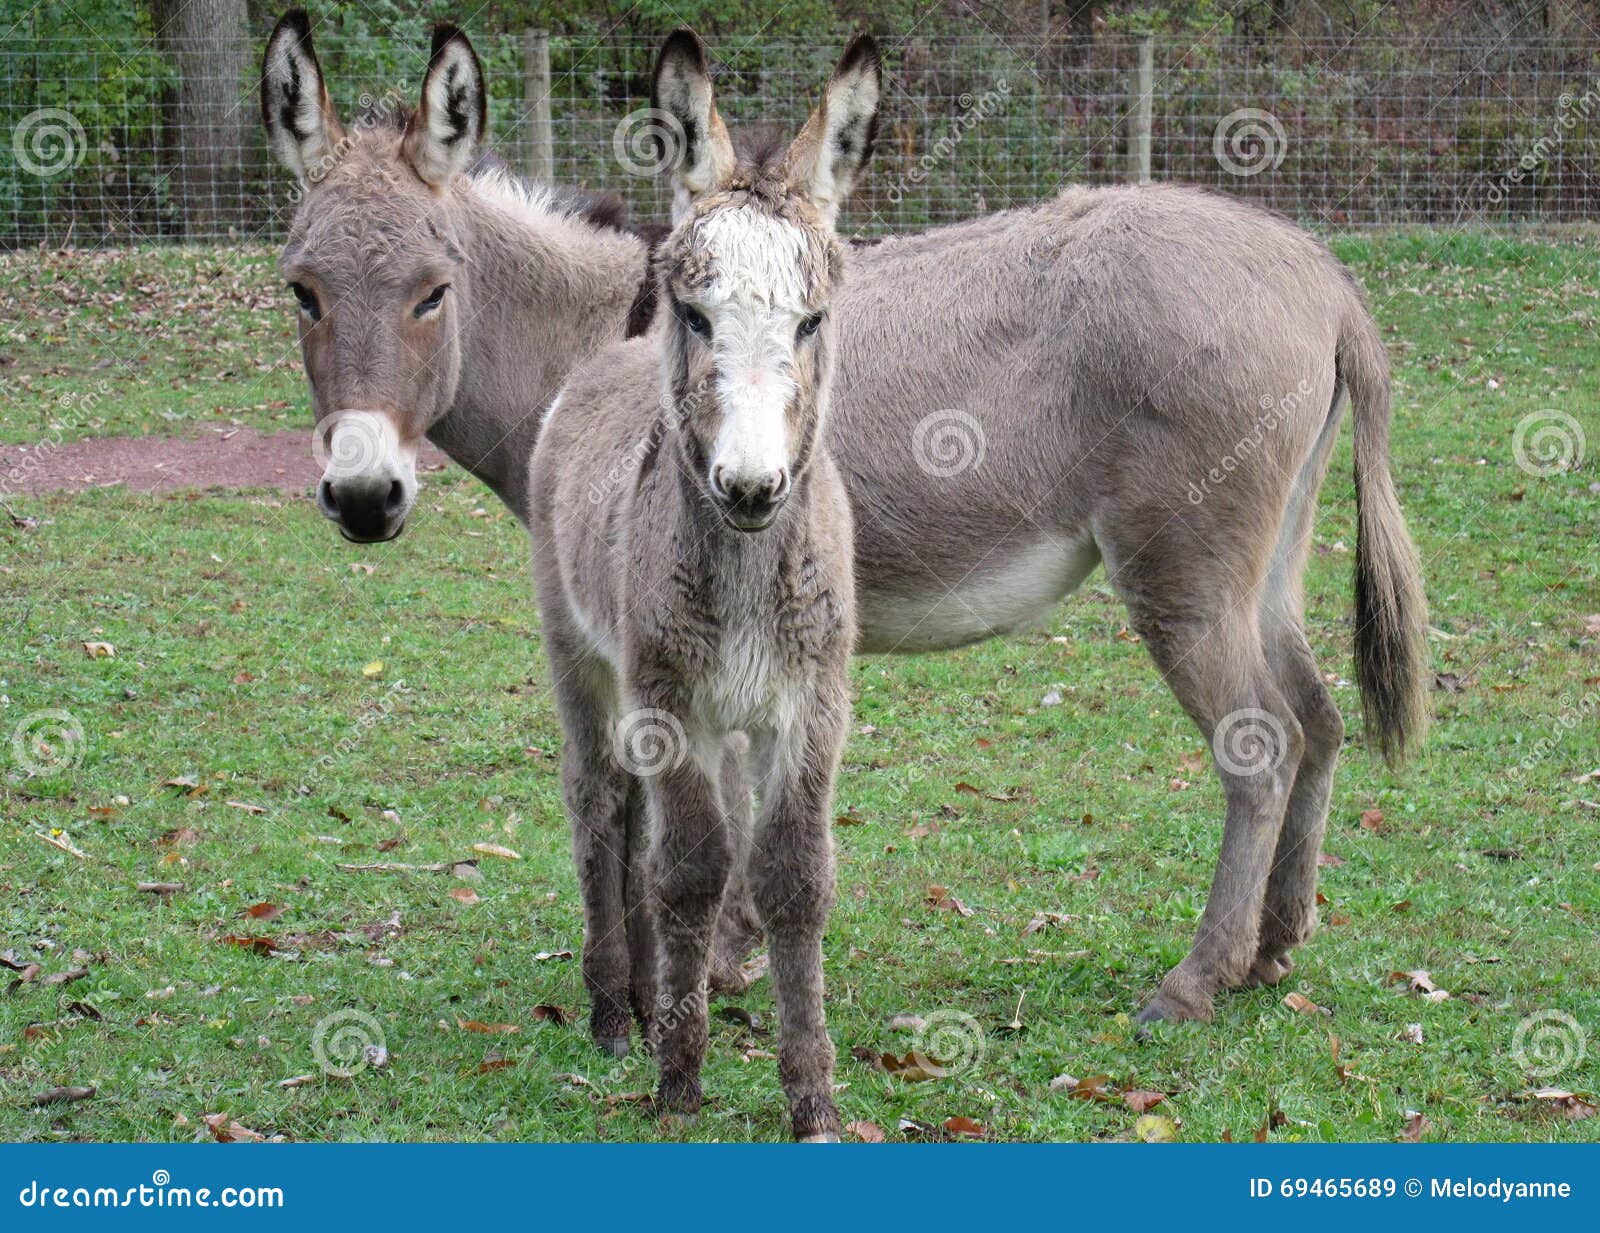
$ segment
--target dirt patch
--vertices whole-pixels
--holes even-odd
[[[38,494],[120,487],[144,493],[187,489],[250,489],[269,488],[298,493],[313,488],[322,471],[312,455],[310,431],[261,432],[246,427],[189,438],[137,437],[100,438],[61,444],[0,444],[0,492]],[[419,469],[437,470],[447,459],[439,451],[425,443],[418,460]]]

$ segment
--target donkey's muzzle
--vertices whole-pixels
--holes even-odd
[[[709,479],[711,491],[728,525],[743,532],[757,532],[771,525],[784,505],[791,490],[791,481],[787,468],[756,477],[730,476],[724,467],[715,466]]]
[[[343,537],[353,542],[370,543],[392,540],[401,533],[416,495],[415,449],[404,447],[391,417],[381,412],[342,409],[319,422],[313,437],[313,453],[325,466],[317,491],[317,503],[323,515],[337,524]]]
[[[324,516],[335,522],[345,539],[358,543],[384,542],[395,538],[403,531],[410,502],[402,481],[384,476],[360,476],[320,481],[317,492],[317,502]]]

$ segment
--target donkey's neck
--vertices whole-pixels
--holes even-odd
[[[523,522],[527,522],[527,468],[546,410],[575,366],[598,348],[625,336],[630,311],[648,276],[648,246],[640,237],[559,213],[531,193],[526,203],[472,185],[460,184],[454,189],[460,234],[466,247],[470,295],[461,337],[461,368],[455,399],[448,413],[427,431],[432,442],[489,486]]]

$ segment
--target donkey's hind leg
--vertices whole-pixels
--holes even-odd
[[[709,980],[712,991],[735,996],[744,993],[760,973],[752,974],[743,963],[761,936],[761,928],[749,888],[748,865],[754,819],[750,782],[746,772],[750,744],[742,733],[729,737],[724,751],[721,797],[734,842],[733,870],[721,908],[712,945]]]
[[[1208,740],[1227,801],[1220,855],[1192,951],[1168,974],[1139,1020],[1211,1019],[1215,991],[1244,983],[1254,961],[1268,876],[1303,744],[1300,724],[1267,662],[1249,582],[1235,571],[1248,568],[1248,560],[1226,565],[1201,543],[1183,545],[1175,534],[1158,550],[1153,536],[1129,556],[1107,551],[1108,572],[1127,603],[1131,619],[1175,696]]]
[[[1339,709],[1318,672],[1299,621],[1285,621],[1267,626],[1268,654],[1281,690],[1288,698],[1302,728],[1306,744],[1294,780],[1274,857],[1263,908],[1258,949],[1247,983],[1275,985],[1294,969],[1289,951],[1309,938],[1317,922],[1316,891],[1318,861],[1325,833],[1335,766],[1345,731]]]
[[[563,654],[558,637],[548,639],[557,703],[565,734],[562,762],[563,796],[572,827],[572,841],[584,912],[583,977],[591,1002],[590,1030],[597,1048],[616,1058],[628,1053],[630,1029],[628,1002],[629,973],[625,895],[628,805],[632,779],[614,758],[610,736],[610,710],[598,669],[577,654]]]

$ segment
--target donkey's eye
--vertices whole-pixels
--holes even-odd
[[[807,317],[800,322],[797,328],[796,335],[797,341],[803,341],[815,335],[823,322],[823,314],[818,313]]]
[[[697,309],[680,301],[677,305],[679,315],[688,329],[703,340],[709,341],[712,335],[712,326],[708,319]]]
[[[296,297],[300,308],[313,323],[320,319],[321,311],[316,296],[309,288],[298,282],[289,283],[290,289]]]
[[[450,285],[442,284],[430,292],[428,296],[418,303],[413,310],[414,318],[420,318],[437,309],[442,303],[444,296]]]

